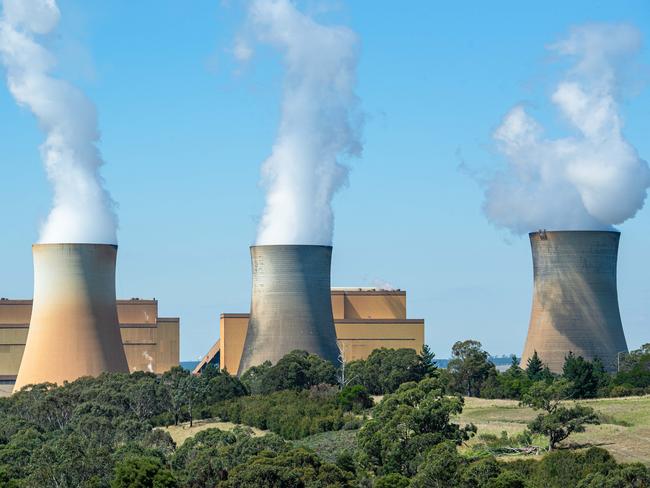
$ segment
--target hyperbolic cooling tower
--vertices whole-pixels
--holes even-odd
[[[316,354],[335,363],[338,355],[331,303],[330,274],[332,247],[313,245],[264,245],[251,247],[252,273],[252,298],[249,325],[238,373],[242,373],[252,366],[259,365],[268,360],[274,363],[293,350],[300,349]]]
[[[536,350],[540,358],[553,372],[561,372],[566,356],[571,352],[588,360],[599,358],[608,370],[616,370],[617,355],[627,349],[619,311],[616,278],[617,256],[620,233],[612,231],[541,231],[529,234],[532,249],[534,273],[534,287],[532,308],[528,335],[522,357],[523,366]]]
[[[39,244],[33,246],[34,268],[34,297],[30,325],[25,349],[14,390],[17,391],[25,385],[46,382],[61,384],[83,376],[96,376],[103,372],[129,372],[118,325],[115,288],[115,270],[117,246],[104,244]]]

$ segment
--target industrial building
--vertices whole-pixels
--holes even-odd
[[[134,298],[129,300],[117,300],[117,314],[123,347],[125,353],[129,371],[151,371],[160,374],[179,364],[179,318],[171,317],[158,317],[158,301]],[[10,393],[16,380],[26,343],[32,312],[32,300],[11,300],[3,298],[0,302],[0,392]]]
[[[588,360],[600,359],[607,370],[615,372],[618,354],[628,352],[619,311],[616,276],[618,248],[620,233],[613,231],[538,231],[530,234],[534,274],[534,288],[529,330],[521,362],[524,366],[535,351],[552,372],[561,373],[566,355],[571,352]]]
[[[332,288],[330,292],[331,304],[338,347],[345,358],[346,362],[367,358],[372,351],[379,348],[410,348],[420,352],[424,343],[424,319],[407,319],[406,292],[402,290],[386,290],[371,288]],[[243,313],[223,313],[220,318],[220,337],[193,371],[198,374],[209,363],[231,372],[239,371],[250,315]]]

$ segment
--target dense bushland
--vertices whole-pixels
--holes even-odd
[[[377,350],[366,361],[357,361],[338,368],[312,355],[296,350],[274,365],[267,364],[246,373],[241,380],[210,367],[197,377],[177,367],[160,376],[147,373],[105,374],[97,378],[83,378],[62,386],[36,385],[0,401],[0,487],[241,487],[487,487],[650,487],[650,472],[642,465],[618,465],[605,450],[594,448],[586,450],[555,449],[540,460],[499,461],[492,455],[519,449],[526,453],[534,434],[547,436],[549,448],[561,447],[561,440],[599,420],[591,408],[565,400],[594,397],[619,387],[643,388],[649,352],[647,347],[626,357],[620,375],[607,375],[599,364],[569,355],[563,375],[553,376],[535,356],[523,370],[515,361],[509,371],[498,373],[477,341],[466,341],[454,347],[454,357],[448,370],[437,370],[430,351]],[[477,431],[473,425],[459,425],[453,420],[462,412],[465,394],[511,398],[539,410],[525,433],[512,437],[483,435],[474,448],[459,450]],[[162,426],[211,416],[271,431],[258,438],[244,425],[226,433],[214,428],[201,431],[178,447]],[[333,447],[326,460],[304,447],[317,443]],[[374,406],[370,392],[385,394],[380,402]],[[301,439],[299,448],[292,440]]]
[[[309,390],[297,391],[288,390],[275,392],[268,395],[258,395],[233,399],[216,405],[212,410],[213,416],[236,423],[240,423],[277,433],[286,439],[298,439],[318,433],[343,429],[347,423],[354,425],[358,424],[355,414],[346,413],[344,407],[339,401],[339,393],[336,388],[323,385],[314,387]]]

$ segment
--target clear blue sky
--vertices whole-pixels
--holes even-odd
[[[561,127],[547,100],[557,69],[543,47],[561,37],[571,25],[595,21],[628,21],[637,26],[650,43],[650,6],[647,1],[546,1],[451,2],[350,0],[318,18],[325,22],[346,23],[360,35],[362,48],[358,90],[366,115],[364,157],[354,162],[349,185],[335,199],[333,286],[369,286],[381,281],[408,291],[409,316],[426,319],[426,340],[439,357],[447,357],[454,341],[469,338],[479,339],[491,354],[521,353],[528,325],[533,271],[528,240],[491,227],[482,213],[483,190],[458,167],[461,161],[474,168],[491,168],[498,163],[490,135],[504,114],[516,103],[528,102],[532,114],[543,122]],[[107,185],[119,205],[118,296],[157,297],[162,315],[181,316],[181,359],[190,361],[205,353],[219,335],[218,313],[248,311],[250,296],[249,250],[263,206],[263,193],[258,184],[260,163],[268,156],[275,136],[282,85],[282,69],[276,54],[262,49],[246,67],[235,63],[230,51],[244,15],[241,3],[212,0],[122,0],[104,1],[59,0],[63,20],[55,44],[61,63],[61,73],[82,87],[98,106]],[[32,294],[31,246],[50,207],[51,196],[37,149],[43,138],[30,112],[17,107],[3,83],[0,89],[0,219],[3,228],[0,258],[0,296],[23,298]],[[650,211],[647,207],[623,226],[619,263],[619,294],[623,321],[630,348],[650,341]],[[625,134],[645,159],[650,158],[650,89],[624,101]],[[641,60],[650,65],[650,53],[644,48]],[[314,0],[306,8],[318,8]]]

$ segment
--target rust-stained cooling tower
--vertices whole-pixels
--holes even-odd
[[[555,373],[561,372],[566,357],[570,352],[589,360],[599,357],[608,371],[616,370],[617,354],[627,349],[619,311],[616,280],[617,255],[620,233],[612,231],[542,231],[530,233],[534,272],[534,287],[532,308],[528,335],[522,357],[523,366],[536,350],[541,360]]]
[[[84,376],[96,376],[103,372],[129,372],[120,334],[117,317],[115,287],[115,270],[117,246],[105,244],[38,244],[33,246],[34,268],[34,298],[29,330],[24,353],[14,388],[16,392],[25,385],[47,382],[60,384]]]
[[[252,298],[249,325],[238,373],[242,373],[252,366],[259,365],[268,360],[274,363],[293,350],[300,349],[316,354],[325,359],[336,362],[338,351],[332,311],[330,289],[331,246],[303,245],[265,245],[251,247],[252,273]]]

